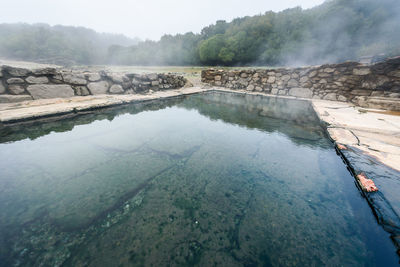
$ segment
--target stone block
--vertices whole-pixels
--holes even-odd
[[[146,75],[149,80],[153,81],[158,79],[158,74],[154,73],[150,74],[148,74]]]
[[[27,90],[33,98],[34,99],[41,99],[60,98],[66,98],[74,96],[74,91],[70,85],[62,84],[53,85],[45,84],[39,84],[35,85],[28,85]]]
[[[325,78],[332,76],[328,73],[322,72],[318,74],[318,77]]]
[[[275,83],[276,79],[276,77],[274,76],[269,76],[267,82],[271,84],[274,83]]]
[[[324,72],[328,73],[332,73],[336,70],[335,69],[331,68],[326,68],[325,67]]]
[[[322,98],[325,100],[327,100],[336,101],[337,99],[336,93],[329,93]]]
[[[289,90],[289,95],[297,97],[306,98],[311,98],[312,96],[312,91],[310,89],[306,88],[293,88]]]
[[[343,87],[343,83],[341,82],[334,82],[335,85],[341,87]]]
[[[372,108],[388,110],[396,111],[400,111],[400,109],[399,100],[385,97],[373,97],[359,96],[354,98],[354,101],[357,105],[368,108]]]
[[[239,85],[243,87],[247,87],[249,83],[247,83],[249,82],[245,79],[242,78],[238,80]]]
[[[281,78],[281,80],[286,82],[290,80],[291,76],[290,78],[290,75],[283,75]]]
[[[62,75],[61,74],[57,74],[53,76],[52,77],[52,81],[58,83],[63,83]]]
[[[33,69],[32,72],[33,74],[38,76],[43,75],[57,75],[58,73],[56,69],[54,68],[41,68],[37,69]]]
[[[22,68],[17,68],[8,66],[4,66],[3,69],[5,71],[11,75],[11,76],[18,77],[28,76],[31,72],[30,70]]]
[[[23,79],[19,78],[9,78],[11,79],[7,79],[7,83],[10,84],[23,84],[25,81]]]
[[[6,89],[2,82],[1,81],[0,79],[0,94],[1,94],[5,93]]]
[[[287,85],[289,86],[287,87],[297,87],[298,85],[298,81],[294,79],[291,79],[289,80]]]
[[[86,86],[73,86],[74,90],[75,90],[75,94],[79,96],[85,96],[90,95],[90,93]]]
[[[12,103],[21,102],[23,101],[32,100],[32,97],[29,95],[0,95],[0,103]]]
[[[30,77],[26,78],[26,82],[30,83],[31,84],[44,84],[49,82],[48,78],[45,76],[36,77],[34,76],[28,76]]]
[[[254,85],[250,84],[246,89],[248,91],[253,91],[255,89]]]
[[[86,79],[83,78],[83,77],[73,74],[62,74],[64,82],[75,85],[86,85],[87,83]]]
[[[121,85],[115,84],[113,85],[112,85],[110,89],[110,93],[115,94],[120,94],[124,92],[124,91]]]
[[[396,71],[389,72],[388,75],[391,76],[395,77],[400,78],[400,70],[394,70]]]
[[[370,96],[372,92],[373,91],[366,90],[362,90],[356,89],[358,90],[353,90],[350,92],[352,95],[361,96]]]
[[[110,74],[108,77],[113,81],[111,82],[122,84],[124,81],[124,75],[122,74]]]
[[[91,93],[91,94],[95,95],[100,94],[106,94],[109,88],[109,84],[105,81],[102,81],[98,82],[93,82],[88,84],[88,88]]]
[[[367,75],[371,73],[371,70],[368,68],[357,68],[353,69],[353,74],[355,75],[364,76],[362,75]]]
[[[310,79],[306,76],[304,76],[300,78],[300,83],[304,83],[308,81]]]
[[[327,84],[328,83],[326,79],[322,79],[318,82],[321,84]]]
[[[287,90],[283,89],[278,91],[278,95],[287,95],[288,91],[287,93]]]
[[[400,93],[390,93],[388,96],[391,98],[400,98]],[[400,106],[400,103],[399,104]]]
[[[372,91],[371,96],[374,97],[381,97],[385,95],[384,92],[385,91]]]
[[[313,95],[312,99],[322,99],[321,96],[317,95]]]
[[[309,75],[308,77],[311,78],[315,77],[317,75],[317,71],[312,71]]]
[[[16,95],[22,94],[25,93],[25,90],[23,86],[24,85],[12,84],[8,86],[8,90],[11,94]]]
[[[98,73],[87,73],[89,74],[85,74],[85,77],[91,82],[95,82],[101,80],[101,75]]]

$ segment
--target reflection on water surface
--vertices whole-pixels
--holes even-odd
[[[31,266],[35,265],[72,266],[193,266],[278,266],[313,265],[390,266],[396,264],[395,250],[386,234],[377,224],[369,208],[354,185],[354,181],[327,138],[307,102],[220,93],[208,93],[163,101],[137,104],[79,115],[69,118],[4,127],[0,132],[0,236],[0,261],[3,266]]]

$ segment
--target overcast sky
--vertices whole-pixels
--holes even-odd
[[[195,1],[189,0],[1,0],[0,23],[8,23],[21,22],[32,23],[43,22],[52,25],[57,24],[88,27],[100,32],[121,33],[131,37],[137,37],[144,39],[158,40],[164,34],[170,34],[183,33],[191,31],[198,33],[203,27],[213,23],[217,20],[222,19],[229,21],[237,17],[260,14],[270,10],[279,11],[296,6],[300,6],[305,9],[321,4],[325,0],[199,0]]]

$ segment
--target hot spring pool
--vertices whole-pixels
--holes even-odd
[[[77,115],[73,118],[21,124],[2,128],[0,134],[0,266],[272,266],[397,266],[398,259],[387,233],[378,225],[370,209],[355,185],[353,178],[325,134],[308,102],[214,92],[154,102],[142,103]]]

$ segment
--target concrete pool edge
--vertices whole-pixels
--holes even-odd
[[[78,97],[64,98],[50,99],[32,100],[16,103],[0,104],[0,123],[5,124],[16,123],[26,121],[34,120],[45,117],[49,117],[92,110],[121,105],[169,98],[193,94],[209,91],[211,89],[205,89],[192,87],[179,90],[159,91],[152,94],[113,95],[102,95]]]
[[[285,96],[280,96],[249,92],[242,90],[231,90],[224,88],[209,87],[207,88],[194,87],[177,90],[162,91],[151,94],[141,95],[104,95],[87,97],[76,97],[65,99],[36,100],[10,104],[0,105],[0,126],[26,121],[32,121],[48,117],[54,117],[120,105],[172,98],[182,96],[207,92],[222,92],[239,94],[264,96],[278,98],[295,99],[311,103],[312,107],[331,141],[335,144],[336,150],[356,180],[359,173],[356,169],[353,162],[341,148],[341,144],[349,148],[356,148],[362,153],[377,160],[383,169],[389,167],[395,170],[399,168],[396,163],[400,161],[400,145],[397,145],[400,137],[400,116],[377,113],[373,110],[364,112],[350,104],[323,100],[314,100]],[[390,235],[400,257],[400,220],[398,215],[391,207],[390,203],[386,200],[381,192],[375,193],[364,192],[358,183],[355,183],[361,193],[366,199],[378,221]],[[392,216],[396,217],[395,225],[386,224],[380,209],[385,208],[376,204],[375,197],[383,197],[388,206]]]

